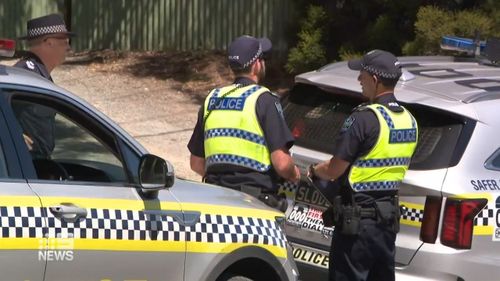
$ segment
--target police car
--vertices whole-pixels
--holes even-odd
[[[120,127],[83,100],[48,81],[26,70],[0,65],[0,271],[2,280],[179,280],[298,280],[297,270],[282,228],[284,220],[283,214],[271,209],[252,197],[239,192],[204,184],[175,179],[173,168],[167,161],[150,154]],[[55,146],[49,158],[33,160],[15,109],[22,105],[30,105],[43,112],[48,108],[55,113]],[[12,41],[0,40],[0,54],[9,56],[15,48]]]
[[[498,42],[494,40],[488,41],[491,45],[477,44],[464,38],[448,38],[445,44],[454,44],[459,49],[465,46],[469,51],[486,54],[482,59],[463,57],[400,57],[403,73],[395,91],[396,98],[416,117],[419,127],[419,141],[408,172],[400,189],[401,229],[397,237],[396,270],[397,280],[500,280],[500,139],[498,135],[500,128],[500,76]],[[295,84],[284,102],[284,111],[287,122],[297,140],[293,150],[294,161],[304,170],[311,164],[330,159],[334,139],[353,108],[363,102],[360,85],[355,71],[349,70],[346,61],[327,65],[320,69],[299,75],[295,79]],[[286,184],[281,188],[293,199],[286,214],[286,230],[288,238],[294,248],[293,253],[303,280],[326,280],[331,237],[333,229],[322,226],[321,212],[330,204],[327,190],[320,191],[303,182],[297,186]]]

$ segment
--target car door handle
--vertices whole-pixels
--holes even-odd
[[[79,207],[72,204],[62,204],[55,206],[49,207],[49,209],[54,216],[58,218],[62,219],[68,222],[73,222],[83,217],[86,217],[88,211],[84,208]]]

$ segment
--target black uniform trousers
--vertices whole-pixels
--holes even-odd
[[[396,234],[390,226],[378,224],[375,218],[361,218],[360,235],[345,235],[341,234],[339,229],[335,228],[330,251],[329,268],[329,281],[395,281],[394,267]]]

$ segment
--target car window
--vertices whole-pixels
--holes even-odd
[[[485,163],[485,167],[488,169],[498,171],[500,171],[500,149],[498,149],[491,155]]]
[[[3,149],[3,145],[0,142],[0,178],[8,178],[9,176],[6,161]]]
[[[45,180],[61,180],[79,182],[127,182],[127,176],[114,137],[101,128],[92,120],[68,105],[47,100],[14,95],[11,102],[13,110],[23,134],[23,138],[32,158],[38,179]]]
[[[297,84],[290,92],[283,105],[285,118],[296,140],[296,144],[311,149],[332,154],[334,141],[342,125],[354,108],[363,102],[362,98],[353,94],[349,95],[338,89],[331,89],[325,90],[311,85]],[[464,119],[446,112],[427,107],[410,104],[403,104],[416,118],[419,128],[418,144],[410,165],[410,169],[417,170],[436,169],[450,167],[457,164],[464,151],[475,125],[473,121]]]

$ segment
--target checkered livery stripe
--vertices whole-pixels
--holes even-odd
[[[200,221],[192,226],[185,226],[174,220],[171,216],[154,214],[147,214],[141,211],[87,208],[87,217],[72,223],[55,218],[47,208],[23,207],[0,207],[0,238],[41,238],[70,237],[84,239],[142,240],[179,241],[217,243],[253,243],[276,246],[285,247],[286,239],[276,222],[266,219],[235,216],[204,214],[200,217]],[[47,227],[43,227],[42,218],[47,213]]]
[[[286,181],[284,183],[279,186],[279,188],[280,192],[284,192],[286,194],[290,194],[295,193],[299,185],[292,182]]]
[[[218,128],[216,129],[211,129],[206,131],[204,135],[205,140],[216,137],[232,137],[239,138],[255,143],[262,145],[266,145],[264,137],[258,135],[244,130],[239,129],[227,128]]]
[[[52,26],[46,26],[37,28],[33,28],[29,30],[28,29],[28,33],[29,37],[36,37],[48,34],[60,33],[64,33],[67,32],[66,26],[64,25],[54,25]]]
[[[494,209],[493,209],[486,207],[483,210],[478,213],[474,220],[474,225],[477,226],[484,226],[493,225],[495,224],[494,219],[495,214],[494,213]]]
[[[419,222],[421,223],[423,219],[423,215],[424,211],[423,209],[411,208],[406,208],[406,212],[402,212],[401,217],[402,220],[406,220],[414,222]],[[402,203],[403,205],[405,204],[403,203]]]
[[[359,160],[358,160],[353,164],[359,167],[377,167],[398,166],[408,166],[410,162],[411,158],[405,157],[400,157],[396,158],[375,159]]]
[[[0,207],[0,234],[2,238],[14,237],[35,238],[39,238],[43,237],[43,223],[42,221],[46,210],[41,208],[29,207]]]
[[[235,155],[225,154],[215,154],[206,158],[207,165],[220,164],[231,164],[250,168],[251,169],[262,172],[268,171],[270,169],[270,165],[266,165],[253,159],[245,157]]]
[[[474,226],[486,226],[493,225],[494,223],[493,218],[494,220],[494,209],[486,208],[481,211],[477,215],[474,220]],[[421,223],[423,220],[424,209],[410,208],[406,208],[406,212],[402,213],[401,218],[403,220],[407,220]],[[400,204],[404,205],[404,201]]]

